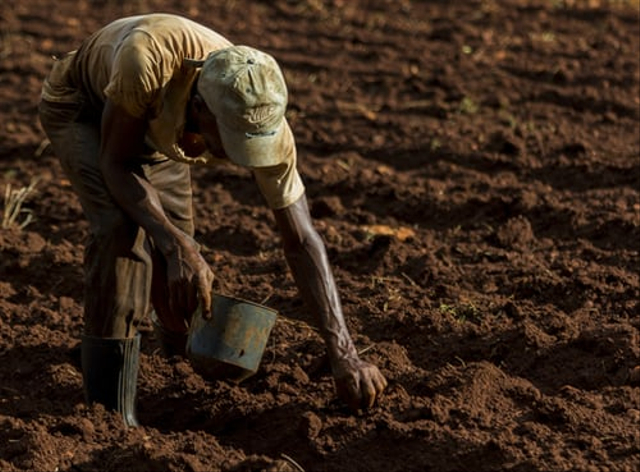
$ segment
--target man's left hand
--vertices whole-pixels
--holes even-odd
[[[387,386],[387,381],[376,366],[367,362],[363,361],[357,358],[344,358],[334,363],[332,367],[338,397],[343,401],[354,411],[370,409],[373,406]]]

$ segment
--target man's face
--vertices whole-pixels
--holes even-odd
[[[197,110],[196,117],[199,130],[204,139],[208,149],[213,156],[223,159],[228,159],[228,158],[222,144],[215,116],[210,112],[203,100]]]

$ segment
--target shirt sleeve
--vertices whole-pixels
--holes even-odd
[[[268,205],[272,209],[278,209],[286,207],[292,204],[300,198],[305,193],[305,188],[300,175],[297,169],[297,156],[295,144],[291,130],[287,123],[287,132],[286,158],[279,164],[275,166],[260,168],[254,168],[253,171],[257,184]]]
[[[105,96],[123,108],[134,117],[156,117],[161,107],[161,92],[164,86],[165,78],[162,69],[162,56],[146,33],[140,32],[133,32],[116,53],[109,82],[104,90]]]

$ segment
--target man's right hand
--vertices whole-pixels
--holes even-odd
[[[211,311],[213,273],[199,251],[196,242],[189,238],[177,244],[174,251],[165,255],[167,260],[168,298],[170,310],[176,314],[180,313],[185,314],[186,319],[201,305],[204,318],[209,318]]]

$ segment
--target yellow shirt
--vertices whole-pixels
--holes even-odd
[[[107,98],[121,106],[133,116],[148,119],[148,130],[144,140],[154,149],[171,159],[182,162],[210,164],[219,161],[207,153],[195,158],[187,157],[178,144],[184,131],[186,108],[192,86],[198,75],[198,69],[184,64],[184,59],[205,59],[209,53],[232,45],[226,38],[206,27],[181,16],[166,14],[150,14],[124,18],[111,23],[89,37],[80,48],[57,61],[43,86],[42,99],[50,102],[67,103],[88,102],[99,115]],[[286,159],[275,167],[252,169],[261,192],[271,208],[282,208],[296,201],[305,191],[296,167],[297,159],[295,141],[287,123],[287,139],[282,152]]]

